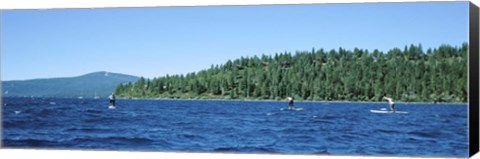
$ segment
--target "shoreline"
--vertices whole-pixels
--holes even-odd
[[[265,100],[259,99],[182,99],[162,98],[118,98],[116,99],[127,100],[173,100],[194,101],[232,101],[253,102],[287,102],[287,99],[283,100],[263,99]],[[388,103],[388,101],[383,102],[373,101],[322,101],[302,100],[295,100],[295,102],[306,103],[364,103],[381,104]],[[461,105],[465,104],[468,105],[468,103],[444,103],[438,102],[440,103],[428,102],[394,102],[397,104],[450,104]]]
[[[115,99],[120,100],[163,100],[167,101],[172,100],[172,101],[176,100],[191,101],[225,101],[258,102],[287,102],[287,100],[260,99],[183,99],[161,98],[128,98],[118,97]],[[364,103],[381,104],[388,103],[388,101],[383,102],[375,101],[342,101],[338,100],[334,101],[324,101],[302,100],[295,100],[295,102],[304,103]],[[436,103],[430,102],[403,102],[399,101],[394,103],[399,104],[448,104],[461,105],[465,104],[468,105],[468,103],[460,103],[454,102],[450,103],[446,102],[440,102]],[[79,98],[71,97],[6,97],[2,96],[1,98],[2,98],[1,102],[3,103],[3,98],[50,98],[71,99],[77,99]],[[82,100],[86,99],[101,100],[108,100],[108,98],[97,98],[99,99],[91,98],[84,98],[80,100]]]

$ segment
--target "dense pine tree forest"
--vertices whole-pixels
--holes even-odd
[[[259,99],[282,100],[289,96],[299,100],[328,101],[382,101],[384,96],[393,97],[396,101],[411,102],[467,102],[467,60],[468,44],[464,43],[460,48],[448,45],[442,45],[437,48],[431,48],[424,52],[421,45],[415,45],[405,46],[403,50],[398,48],[392,49],[386,53],[377,50],[371,51],[359,49],[349,50],[341,49],[328,51],[321,49],[314,49],[307,51],[298,51],[294,54],[288,52],[276,54],[272,56],[262,55],[263,56],[244,57],[218,65],[213,65],[208,69],[186,74],[172,75],[151,79],[140,78],[137,82],[120,84],[116,88],[117,96],[127,98],[163,98],[186,99]]]

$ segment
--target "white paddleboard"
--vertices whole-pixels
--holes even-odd
[[[298,111],[302,111],[304,109],[302,108],[295,108],[294,110]]]
[[[285,110],[297,111],[301,111],[305,108],[298,108],[290,109],[286,108],[288,109],[281,108],[280,110],[282,111]]]
[[[403,111],[395,111],[393,112],[389,110],[370,110],[370,112],[375,113],[393,113],[402,114],[406,114],[409,112]]]
[[[116,107],[111,105],[107,107],[109,108],[107,109],[115,109]]]

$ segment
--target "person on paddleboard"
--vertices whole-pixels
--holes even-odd
[[[394,112],[395,112],[394,104],[393,99],[388,97],[384,97],[384,99],[388,100],[390,108],[391,111]]]
[[[291,110],[294,109],[294,101],[292,97],[288,97],[289,108],[287,109]]]
[[[115,95],[113,92],[109,97],[109,99],[110,105],[115,106],[115,102],[116,98],[115,100]]]

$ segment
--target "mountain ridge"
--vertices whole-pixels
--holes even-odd
[[[140,78],[138,77],[124,74],[105,71],[98,71],[77,76],[69,77],[42,78],[23,80],[2,81],[2,89],[3,87],[2,95],[6,97],[26,97],[28,96],[39,97],[96,97],[94,96],[104,97],[113,92],[114,92],[116,86],[123,83],[134,82]]]

